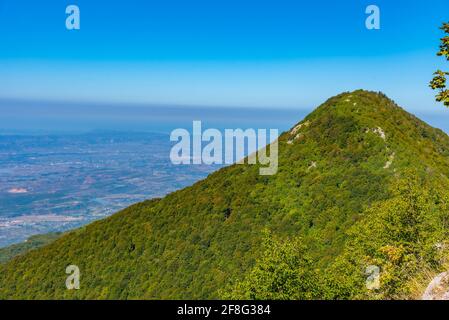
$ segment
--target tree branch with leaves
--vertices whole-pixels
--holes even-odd
[[[434,77],[431,81],[429,86],[434,90],[438,90],[439,91],[436,96],[436,100],[443,103],[447,107],[449,107],[449,90],[446,83],[447,79],[446,76],[449,76],[449,72],[445,72],[440,70],[438,70],[434,73]],[[447,35],[441,38],[440,50],[436,55],[445,57],[449,62],[449,22],[444,24],[441,28]]]

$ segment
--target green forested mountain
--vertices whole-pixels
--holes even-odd
[[[234,165],[220,170],[192,186],[166,196],[134,205],[108,218],[67,233],[49,245],[17,257],[0,267],[0,298],[128,299],[203,298],[299,299],[416,298],[434,274],[446,269],[449,234],[449,137],[440,130],[434,129],[402,109],[382,94],[360,90],[335,96],[324,103],[291,130],[282,134],[279,139],[279,170],[275,176],[260,176],[257,165]],[[81,273],[81,289],[67,291],[65,268],[71,264],[79,266]],[[365,271],[370,264],[380,268],[380,288],[367,290]]]

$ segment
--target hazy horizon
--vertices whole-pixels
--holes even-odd
[[[79,102],[15,100],[0,98],[0,111],[2,115],[0,119],[0,134],[75,134],[88,133],[93,131],[146,132],[169,134],[173,130],[177,128],[191,128],[192,120],[201,120],[205,127],[209,127],[221,129],[238,127],[245,128],[275,128],[281,132],[288,130],[310,113],[319,105],[298,108],[254,107],[215,107],[184,105],[158,105],[154,104]],[[414,110],[399,104],[403,108],[434,127],[441,129],[449,135],[449,112],[442,107]]]
[[[130,0],[125,7],[115,2],[78,0],[81,20],[80,30],[66,30],[66,3],[55,4],[48,1],[33,3],[18,1],[0,1],[0,99],[48,100],[69,102],[84,101],[109,104],[198,105],[212,107],[302,108],[310,110],[340,92],[361,89],[383,92],[410,111],[442,108],[434,102],[434,94],[428,85],[434,71],[444,65],[444,60],[436,56],[441,31],[439,27],[447,18],[444,14],[449,11],[449,2],[442,0],[433,1],[432,7],[421,1],[377,1],[376,5],[380,8],[380,30],[368,30],[365,26],[367,1],[338,3],[328,0],[311,3],[283,0],[275,3],[262,1],[226,1],[226,5],[202,0],[155,3]]]

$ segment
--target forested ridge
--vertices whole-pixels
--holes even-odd
[[[67,233],[48,245],[19,256],[0,266],[0,299],[209,299],[213,298],[252,299],[388,299],[417,297],[434,274],[445,270],[449,236],[449,137],[441,130],[433,128],[402,109],[383,94],[359,90],[330,98],[289,131],[279,136],[279,168],[276,175],[260,176],[258,165],[234,165],[222,169],[190,187],[172,193],[161,199],[155,199],[136,204],[109,217]],[[80,290],[67,290],[65,268],[69,265],[77,265],[81,272]],[[366,268],[371,265],[380,267],[380,287],[369,291],[366,286]]]

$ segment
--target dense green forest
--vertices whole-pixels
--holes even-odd
[[[0,298],[55,299],[209,299],[213,298],[254,299],[392,299],[419,297],[432,276],[446,269],[449,223],[449,137],[440,130],[431,127],[405,111],[381,93],[358,90],[330,98],[291,130],[279,136],[279,171],[274,176],[260,176],[257,165],[234,165],[220,170],[192,186],[170,194],[162,199],[155,199],[134,205],[108,218],[67,233],[48,245],[19,256],[0,266]],[[65,268],[71,264],[79,266],[81,273],[80,290],[67,290]],[[380,268],[380,287],[370,290],[366,287],[366,268],[372,264]]]

